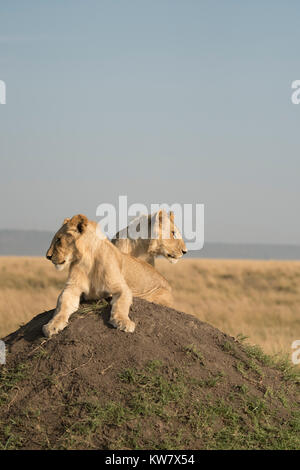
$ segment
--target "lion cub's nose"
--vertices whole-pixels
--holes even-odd
[[[182,253],[183,255],[187,253],[187,250],[182,250]]]
[[[52,256],[50,255],[48,255],[46,256],[48,260],[51,260]]]

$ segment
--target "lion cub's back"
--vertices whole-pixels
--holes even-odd
[[[162,287],[168,290],[172,290],[167,280],[154,268],[150,265],[142,260],[133,257],[127,254],[123,254],[122,272],[125,278],[128,285],[133,293],[143,293],[155,288]]]

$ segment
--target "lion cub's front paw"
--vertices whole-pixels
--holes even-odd
[[[64,329],[67,323],[63,322],[56,322],[52,320],[53,321],[51,321],[42,327],[43,334],[48,338],[49,338],[60,331]]]
[[[109,321],[110,324],[116,328],[122,331],[133,333],[135,329],[135,323],[129,319],[111,318]]]

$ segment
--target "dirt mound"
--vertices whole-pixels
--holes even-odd
[[[135,334],[127,334],[113,329],[108,323],[110,307],[107,303],[83,304],[78,312],[73,315],[67,328],[49,340],[42,337],[41,328],[51,318],[53,311],[42,313],[17,331],[4,339],[7,347],[7,364],[0,367],[0,448],[45,449],[80,449],[84,448],[117,449],[292,448],[299,448],[299,418],[296,414],[297,398],[297,377],[284,362],[276,364],[256,347],[248,346],[189,315],[141,300],[135,300],[129,316],[136,322]]]

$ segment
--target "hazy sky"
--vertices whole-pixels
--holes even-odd
[[[81,212],[96,220],[96,207],[103,202],[115,203],[119,194],[128,195],[129,203],[196,202],[205,204],[205,240],[210,241],[290,243],[300,243],[300,165],[299,142],[300,106],[291,103],[291,82],[300,78],[299,46],[300,42],[300,1],[162,0],[98,0],[0,1],[0,77],[7,85],[7,105],[0,105],[0,214],[0,228],[56,229],[65,217]]]

